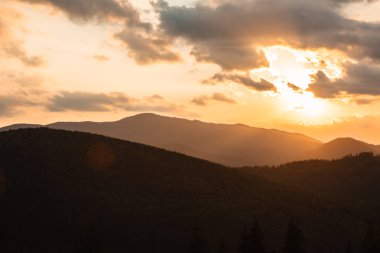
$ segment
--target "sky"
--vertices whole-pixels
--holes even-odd
[[[347,136],[380,145],[380,52],[380,0],[210,0],[206,1],[174,0],[0,0],[0,127],[17,123],[35,123],[44,124],[60,121],[110,121],[145,112],[219,123],[241,123],[257,127],[271,128],[303,133],[324,141]]]

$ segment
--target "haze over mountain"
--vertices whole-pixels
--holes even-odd
[[[144,113],[113,122],[58,122],[45,126],[50,128],[88,132],[149,145],[175,151],[192,156],[231,166],[260,165],[274,165],[293,161],[313,158],[330,159],[343,157],[344,155],[370,151],[377,153],[380,149],[378,146],[372,145],[349,138],[335,140],[325,144],[313,138],[297,133],[290,133],[273,129],[256,128],[240,124],[217,124],[185,119],[160,116],[155,114]],[[1,130],[38,127],[38,125],[19,124],[0,129]]]
[[[380,152],[380,146],[370,144],[351,138],[338,138],[322,145],[315,150],[311,152],[306,154],[305,158],[310,159],[310,158],[329,159],[333,159],[340,158],[346,155],[353,154],[357,154],[365,152],[369,152],[378,153]]]
[[[359,245],[366,225],[361,213],[319,198],[237,170],[186,156],[135,143],[84,133],[47,129],[24,129],[0,133],[0,184],[0,234],[4,235],[9,252],[77,252],[88,232],[96,239],[97,250],[110,253],[117,252],[186,252],[192,227],[198,226],[209,243],[209,252],[213,252],[221,238],[226,238],[231,252],[236,248],[243,228],[258,219],[262,225],[271,249],[281,249],[287,222],[291,219],[297,222],[304,230],[310,252],[341,252],[348,238],[352,239],[353,245]]]

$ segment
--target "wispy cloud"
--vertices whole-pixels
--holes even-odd
[[[16,37],[14,33],[14,29],[21,26],[22,15],[16,11],[12,9],[6,8],[0,6],[0,57],[17,59],[21,61],[25,65],[29,67],[38,67],[42,66],[47,62],[41,56],[37,56],[29,55],[24,48],[24,42]]]
[[[48,110],[55,112],[73,111],[92,112],[104,112],[117,110],[122,111],[131,111],[142,112],[146,111],[163,112],[179,112],[185,109],[183,106],[177,105],[166,101],[163,97],[156,95],[147,98],[139,99],[131,97],[124,93],[117,92],[111,93],[72,92],[64,91],[54,95],[46,106]]]
[[[199,106],[207,106],[211,101],[215,101],[232,104],[235,104],[236,102],[235,100],[226,96],[225,94],[221,93],[215,93],[210,96],[200,96],[193,99],[192,100],[191,102]]]

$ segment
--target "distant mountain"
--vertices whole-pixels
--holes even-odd
[[[126,118],[119,121],[98,123],[92,122],[61,122],[47,125],[47,127],[66,130],[72,130],[99,134],[107,136],[145,144],[176,151],[189,155],[231,166],[257,165],[276,164],[292,161],[300,157],[300,155],[316,149],[322,144],[320,141],[304,135],[284,132],[279,130],[256,128],[240,124],[231,125],[206,123],[195,120],[194,121],[176,118],[167,117],[146,113]]]
[[[8,131],[0,133],[0,218],[0,252],[96,252],[90,250],[80,251],[82,247],[95,247],[97,252],[188,252],[192,230],[195,226],[208,243],[208,252],[214,252],[221,239],[225,238],[231,253],[235,251],[243,228],[257,219],[262,226],[270,248],[281,249],[287,222],[292,219],[304,230],[310,252],[341,252],[348,239],[352,239],[353,246],[360,244],[365,226],[360,214],[344,207],[292,189],[256,176],[212,163],[140,144],[85,133],[40,128]]]
[[[231,166],[277,165],[293,161],[317,158],[322,159],[338,159],[346,155],[371,151],[376,153],[380,152],[380,146],[372,145],[349,138],[340,138],[327,143],[323,143],[310,137],[296,133],[290,133],[273,129],[256,128],[240,124],[216,124],[170,117],[166,117],[149,113],[144,113],[113,122],[59,122],[47,125],[46,127],[57,129],[87,132],[140,143],[182,153],[188,155]],[[11,129],[39,127],[36,125],[13,125],[0,129],[0,131]]]
[[[334,159],[340,158],[347,155],[352,154],[356,154],[364,152],[368,152],[379,153],[380,149],[378,146],[373,145],[360,141],[356,140],[352,138],[338,138],[334,140],[322,145],[317,149],[306,154],[305,158]]]
[[[21,129],[32,128],[37,128],[42,127],[42,125],[34,124],[15,124],[13,125],[8,126],[1,128],[0,127],[0,132],[4,131],[13,130]]]

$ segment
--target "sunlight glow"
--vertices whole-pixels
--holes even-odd
[[[330,103],[324,100],[315,97],[313,93],[308,90],[309,86],[313,80],[313,76],[319,71],[323,71],[329,78],[334,79],[342,76],[342,65],[346,59],[338,53],[324,50],[313,51],[309,51],[296,50],[289,47],[281,46],[275,46],[262,48],[269,62],[269,68],[258,69],[251,71],[252,78],[262,78],[271,82],[277,87],[277,95],[280,99],[280,106],[287,112],[294,112],[292,115],[305,123],[315,123],[325,118],[329,111]]]

